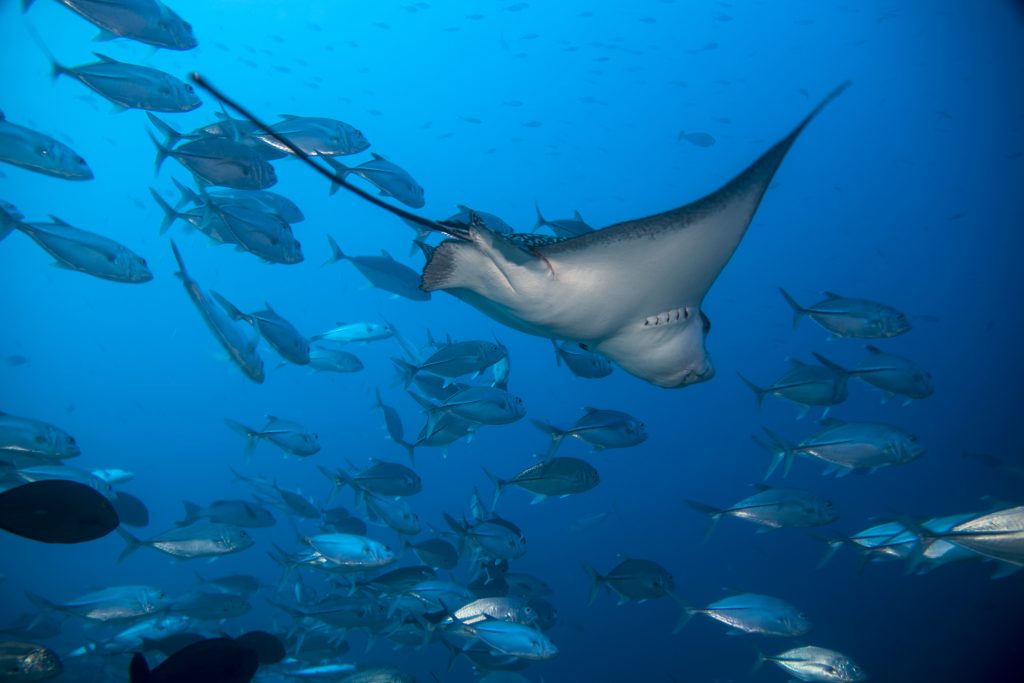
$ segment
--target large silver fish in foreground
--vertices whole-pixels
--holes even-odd
[[[420,287],[426,291],[445,290],[507,326],[533,335],[580,342],[589,350],[604,354],[627,371],[658,386],[673,388],[708,380],[715,374],[704,344],[710,323],[700,309],[705,295],[738,246],[772,178],[792,144],[811,120],[849,85],[847,81],[830,93],[793,131],[727,184],[702,199],[666,212],[618,224],[565,240],[532,235],[500,235],[477,221],[467,227],[433,223],[384,202],[338,178],[334,181],[388,211],[453,237],[429,252]],[[228,99],[197,74],[192,79],[251,119],[251,114]],[[322,175],[328,172],[306,158]]]

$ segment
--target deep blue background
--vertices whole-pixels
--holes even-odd
[[[787,643],[726,637],[722,625],[700,618],[672,637],[678,609],[670,600],[618,607],[609,595],[589,606],[581,559],[607,571],[620,555],[653,559],[672,570],[680,597],[702,605],[731,591],[776,594],[802,607],[817,625],[806,641],[848,652],[878,681],[990,681],[1015,655],[1023,590],[1020,576],[990,582],[991,565],[973,561],[908,578],[899,564],[874,564],[861,574],[849,550],[819,572],[820,545],[800,532],[755,534],[752,526],[726,519],[706,545],[700,543],[704,520],[682,503],[686,497],[724,505],[747,495],[769,459],[750,439],[764,424],[796,440],[815,428],[790,406],[769,397],[760,415],[735,372],[766,383],[784,369],[784,359],[818,352],[852,365],[863,353],[857,341],[825,342],[825,332],[807,320],[795,331],[777,285],[810,303],[825,289],[885,301],[917,317],[914,331],[882,346],[915,359],[935,375],[935,396],[910,406],[880,405],[878,391],[854,381],[840,418],[889,421],[917,434],[930,450],[919,462],[863,477],[821,478],[817,466],[799,462],[786,482],[833,498],[842,517],[828,533],[851,533],[891,514],[936,515],[985,508],[982,496],[1019,502],[1023,483],[961,458],[965,448],[1021,463],[1021,216],[1024,209],[1024,14],[1010,2],[538,3],[514,11],[513,3],[177,1],[172,6],[194,25],[200,47],[182,54],[122,41],[91,43],[95,28],[54,2],[39,2],[24,16],[15,2],[0,2],[1,107],[9,119],[64,139],[90,162],[97,179],[75,184],[3,166],[0,194],[34,221],[51,214],[122,241],[150,260],[156,279],[142,286],[117,285],[49,266],[50,257],[20,233],[0,243],[0,354],[26,355],[29,365],[0,367],[0,410],[50,421],[74,434],[84,448],[79,467],[124,467],[138,475],[125,489],[147,501],[155,534],[181,517],[181,499],[203,502],[247,493],[230,479],[229,464],[324,499],[329,487],[313,465],[405,457],[385,436],[371,396],[379,386],[413,435],[422,423],[415,404],[392,384],[392,341],[354,349],[367,366],[361,375],[328,375],[286,366],[267,348],[268,381],[257,387],[227,361],[182,290],[149,186],[171,197],[171,177],[187,178],[172,160],[156,178],[144,112],[110,113],[108,104],[69,78],[51,84],[47,61],[25,31],[31,23],[65,64],[90,62],[92,49],[182,75],[197,69],[266,118],[283,113],[338,117],[363,129],[375,150],[409,170],[426,189],[425,215],[442,219],[462,203],[498,214],[524,231],[533,225],[535,199],[551,219],[579,211],[596,227],[678,206],[718,187],[784,134],[839,81],[855,84],[805,131],[782,166],[746,238],[705,301],[714,326],[708,343],[719,375],[710,383],[675,392],[654,388],[618,370],[602,382],[577,380],[555,366],[549,342],[509,331],[443,293],[424,305],[372,290],[349,263],[321,269],[330,232],[349,254],[376,254],[383,247],[416,268],[406,225],[348,195],[327,196],[327,184],[293,159],[277,163],[278,191],[296,200],[308,218],[295,228],[307,258],[300,266],[271,266],[174,228],[192,276],[248,311],[267,301],[309,335],[343,321],[389,319],[408,337],[500,338],[512,352],[512,391],[525,399],[530,416],[568,426],[587,404],[628,411],[646,421],[651,438],[637,449],[586,455],[601,471],[601,487],[583,496],[531,506],[526,493],[508,491],[499,510],[525,529],[530,552],[514,566],[552,584],[561,619],[551,635],[563,654],[529,672],[546,680],[741,680],[755,657],[752,642],[773,653]],[[27,610],[23,589],[61,600],[99,586],[146,581],[177,594],[192,586],[192,567],[145,550],[119,565],[116,535],[81,547],[49,547],[0,536],[0,614]],[[525,420],[417,458],[426,490],[410,501],[423,520],[441,525],[441,511],[465,511],[473,486],[491,495],[480,465],[507,476],[528,465],[547,440]],[[266,412],[299,421],[319,432],[324,451],[306,462],[283,458],[267,445],[245,466],[240,438],[222,424],[225,416],[256,424]],[[280,574],[264,553],[272,540],[297,548],[287,524],[255,535],[258,547],[198,569],[207,574],[247,571],[275,583]],[[399,662],[423,680],[445,668],[442,648],[392,653],[383,641],[357,660]],[[574,518],[615,505],[617,513],[586,535],[566,535]],[[165,118],[182,131],[212,121],[216,104],[206,95],[201,110]],[[279,616],[260,600],[239,626],[270,626]],[[714,134],[710,149],[676,141],[680,129]],[[767,666],[755,680],[782,681],[784,674]],[[443,680],[471,680],[463,662]],[[57,650],[78,646],[73,627]],[[587,454],[582,444],[570,443],[564,454]],[[393,532],[374,528],[371,534],[393,543]]]

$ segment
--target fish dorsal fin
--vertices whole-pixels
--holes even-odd
[[[382,256],[388,259],[393,261],[394,259],[387,250],[383,249],[381,251]]]
[[[759,492],[763,492],[768,491],[774,488],[770,485],[766,484],[762,482],[760,482],[753,485],[755,489]]]
[[[796,367],[804,367],[808,364],[797,358],[791,357],[787,357],[786,360],[791,366]]]
[[[53,223],[58,225],[71,227],[69,223],[58,217],[51,214],[50,213],[49,217]]]
[[[846,298],[841,295],[834,292],[828,291],[823,292],[825,297],[831,300],[834,299],[839,299]]]
[[[101,62],[108,63],[120,63],[119,61],[101,53],[93,52],[94,56],[101,60]]]
[[[387,159],[386,158],[379,154],[374,152],[375,153],[371,153],[372,156],[374,160],[380,160],[387,161]]]
[[[875,346],[870,344],[865,346],[865,349],[870,353],[874,355],[880,355],[885,353],[882,350]]]
[[[586,222],[583,218],[579,210],[574,210],[574,216],[576,220],[582,223]]]
[[[297,115],[287,114],[279,114],[280,118],[287,120],[291,120],[296,119],[301,117]]]
[[[844,420],[834,417],[827,418],[823,418],[817,422],[822,426],[828,428],[841,426],[847,424]]]
[[[5,121],[6,119],[6,117],[3,111],[1,109],[0,112],[0,121]]]
[[[269,302],[265,301],[264,305],[268,311],[272,313],[276,313],[276,312],[273,308]]]
[[[584,406],[584,410],[586,414],[590,414],[601,411],[602,409],[596,407],[590,406]]]

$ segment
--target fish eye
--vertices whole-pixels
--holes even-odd
[[[42,434],[37,434],[34,440],[38,443],[45,443],[46,439],[45,438]]]
[[[147,266],[147,263],[145,258],[140,257],[139,259],[139,263],[144,266]]]
[[[194,92],[194,90],[192,86],[188,84],[185,84],[185,88],[187,92],[192,93]]]
[[[49,151],[46,147],[41,147],[37,150],[40,155],[45,157],[49,155]]]

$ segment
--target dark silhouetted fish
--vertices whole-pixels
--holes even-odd
[[[77,482],[55,479],[25,483],[0,493],[0,529],[36,541],[65,544],[86,542],[105,536],[118,527],[119,519],[115,509],[107,498],[90,487]]]
[[[136,652],[131,661],[129,672],[130,683],[250,683],[259,667],[259,656],[255,649],[229,638],[204,639],[189,645],[173,654],[151,671],[143,655]]]

